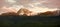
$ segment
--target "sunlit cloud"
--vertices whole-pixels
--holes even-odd
[[[0,8],[0,14],[10,12],[15,12],[16,14],[16,10],[10,7],[2,6],[4,7]]]
[[[38,13],[41,13],[49,11],[55,11],[59,9],[55,8],[49,8],[37,7],[33,7],[35,8],[30,8],[30,12],[31,11]]]

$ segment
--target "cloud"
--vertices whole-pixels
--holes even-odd
[[[0,14],[10,12],[15,12],[16,14],[16,10],[14,8],[3,6],[4,7],[0,8]]]
[[[32,8],[32,5],[37,6],[37,7],[60,8],[60,0],[0,0],[1,2],[0,2],[0,7],[5,6],[9,7],[14,5],[19,5],[20,6],[20,5],[23,5],[24,7],[29,7]],[[32,5],[29,4],[32,4]],[[29,5],[30,5],[30,6]]]
[[[21,8],[25,7],[21,5],[13,5],[12,8],[13,8],[17,11]]]
[[[17,4],[23,5],[25,7],[29,7],[29,4],[31,4],[38,7],[45,7],[52,8],[56,8],[60,7],[59,4],[60,6],[59,0],[16,0]],[[31,5],[30,7],[32,7]]]
[[[4,6],[8,8],[13,8],[14,10],[18,11],[20,8],[24,7],[29,9],[33,9],[34,12],[36,8],[38,10],[38,9],[44,10],[48,8],[48,9],[55,9],[56,8],[60,9],[60,0],[0,0],[0,8],[4,7]],[[41,8],[41,7],[43,7]],[[42,8],[43,8],[43,9]],[[1,10],[1,9],[0,9]]]
[[[43,4],[43,5],[49,8],[56,8],[60,7],[60,0],[48,0],[44,3]]]
[[[32,11],[36,13],[41,13],[49,11],[54,11],[59,9],[55,8],[49,8],[37,7],[33,7],[35,8],[30,8],[30,11]]]
[[[13,4],[17,2],[14,0],[4,0],[10,4]]]

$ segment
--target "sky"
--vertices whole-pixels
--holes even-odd
[[[16,12],[21,8],[27,8],[31,10],[32,11],[39,12],[52,11],[59,9],[60,9],[60,0],[0,0],[0,13],[6,12],[13,12],[11,11]],[[7,10],[8,10],[9,11],[7,11]]]

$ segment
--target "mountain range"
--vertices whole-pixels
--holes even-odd
[[[9,15],[14,16],[12,15],[17,16],[19,15],[20,16],[56,16],[60,15],[59,12],[60,14],[60,10],[53,11],[49,11],[42,13],[35,13],[27,9],[23,8],[21,8],[17,13],[13,12],[10,12],[4,13],[0,16],[11,16]]]

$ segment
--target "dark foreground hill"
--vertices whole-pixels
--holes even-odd
[[[0,26],[3,27],[56,27],[60,26],[60,18],[57,18],[60,16],[48,16],[50,17],[46,16],[48,17],[44,16],[46,17],[38,16],[28,16],[30,17],[24,16],[0,16]]]

